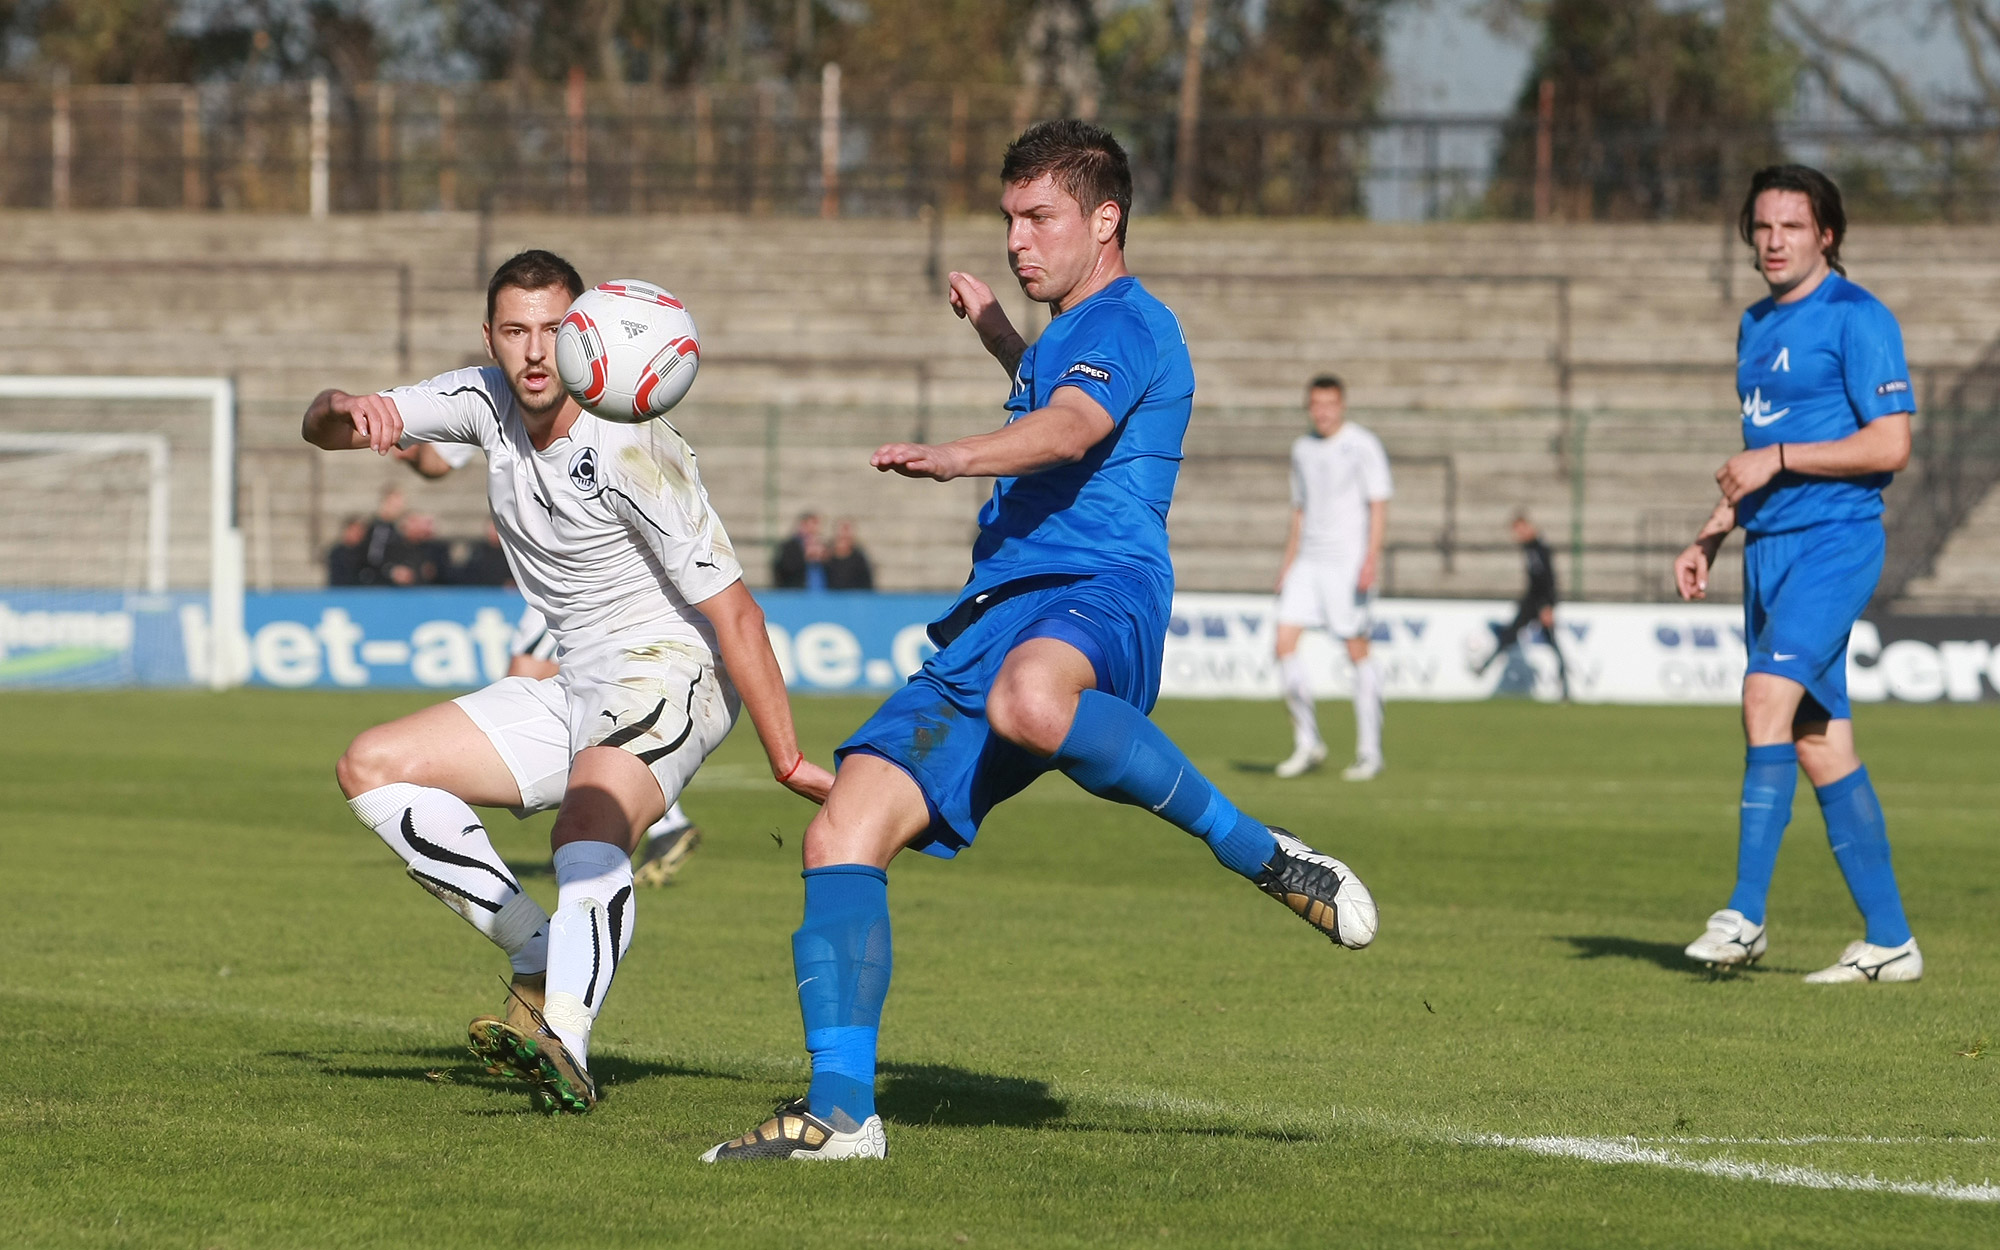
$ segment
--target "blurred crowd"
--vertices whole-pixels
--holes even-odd
[[[843,518],[836,523],[831,543],[824,540],[821,516],[807,511],[798,518],[793,534],[777,548],[772,561],[772,585],[778,588],[821,590],[873,590],[873,569],[864,550],[857,544],[853,521]]]
[[[348,517],[327,559],[327,585],[337,587],[366,586],[407,587],[440,585],[511,586],[513,579],[490,521],[482,538],[450,541],[439,536],[434,517],[410,511],[403,492],[392,488],[383,494],[374,515]]]

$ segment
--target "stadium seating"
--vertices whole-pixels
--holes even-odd
[[[704,476],[757,582],[765,576],[763,550],[803,507],[856,516],[884,587],[946,587],[961,580],[980,484],[889,484],[864,466],[865,449],[882,440],[974,430],[997,417],[1005,379],[941,302],[941,272],[964,267],[998,284],[1019,325],[1045,325],[1008,282],[998,227],[984,216],[944,223],[740,218],[338,216],[324,221],[249,215],[0,213],[0,263],[15,295],[0,316],[0,369],[23,372],[230,373],[241,384],[244,500],[254,584],[314,585],[340,515],[367,510],[384,484],[404,484],[447,533],[478,533],[484,505],[474,478],[420,486],[400,467],[312,452],[296,440],[297,413],[319,386],[374,387],[476,361],[484,272],[518,247],[546,246],[570,256],[591,280],[630,275],[661,281],[686,298],[704,333],[703,379],[677,419],[702,452]],[[1576,505],[1588,594],[1657,597],[1667,590],[1660,548],[1677,545],[1713,496],[1708,474],[1736,442],[1731,366],[1735,312],[1758,291],[1743,249],[1715,226],[1378,225],[1140,219],[1133,229],[1131,264],[1182,317],[1202,385],[1173,525],[1184,586],[1261,591],[1275,574],[1287,509],[1285,458],[1305,377],[1329,368],[1346,377],[1356,417],[1380,432],[1399,468],[1389,587],[1401,593],[1512,594],[1520,575],[1503,526],[1515,506],[1530,506],[1567,562]],[[1988,228],[1889,227],[1858,230],[1848,245],[1853,273],[1903,318],[1920,396],[1936,393],[2000,331],[2000,237]],[[2000,555],[2000,513],[1990,502],[1949,546],[1936,581],[1987,579]]]

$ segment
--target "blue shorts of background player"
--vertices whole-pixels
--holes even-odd
[[[889,698],[835,753],[842,760],[857,752],[880,756],[909,774],[923,792],[933,821],[927,839],[912,846],[928,854],[949,858],[971,843],[988,811],[1058,765],[1053,759],[1038,756],[997,736],[985,718],[986,698],[1006,659],[1017,645],[1035,638],[1052,638],[1072,645],[1089,659],[1098,679],[1096,689],[1148,714],[1157,698],[1168,610],[1146,581],[1101,575],[1029,579],[995,589],[975,618],[962,624],[949,618],[933,626],[933,640],[946,643],[903,688]]]
[[[1851,719],[1846,682],[1846,658],[1850,634],[1877,588],[1884,560],[1885,533],[1879,520],[1825,523],[1800,530],[1750,535],[1744,547],[1746,647],[1749,673],[1768,673],[1794,681],[1805,689],[1794,723]]]

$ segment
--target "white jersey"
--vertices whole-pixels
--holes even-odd
[[[433,445],[439,456],[452,470],[462,469],[472,461],[478,453],[474,446],[458,443],[438,443]]]
[[[1370,526],[1370,503],[1391,499],[1393,491],[1389,464],[1380,440],[1370,430],[1348,421],[1329,438],[1306,434],[1295,441],[1291,455],[1291,501],[1302,512],[1298,560],[1358,569],[1367,555]]]
[[[514,579],[531,607],[543,614],[565,654],[616,643],[679,643],[699,649],[703,662],[717,661],[714,637],[706,619],[689,607],[728,588],[742,576],[733,548],[700,483],[694,453],[678,432],[661,419],[635,425],[606,422],[583,411],[567,435],[536,451],[502,370],[490,367],[459,370],[389,392],[405,424],[404,445],[420,442],[476,445],[486,452],[488,504]]]

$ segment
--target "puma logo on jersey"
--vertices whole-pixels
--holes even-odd
[[[1751,396],[1743,398],[1742,415],[1754,426],[1761,427],[1768,426],[1789,414],[1789,407],[1773,411],[1768,401],[1763,401],[1761,397],[1761,388],[1756,388]]]
[[[1770,367],[1770,371],[1790,372],[1789,355],[1789,347],[1783,347]]]
[[[531,488],[531,497],[536,504],[543,507],[552,520],[554,511],[552,503],[542,498],[542,496]]]

